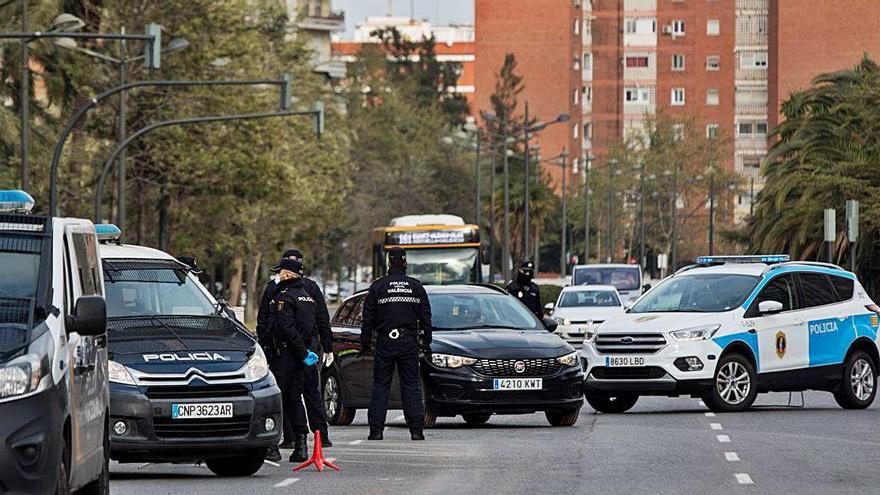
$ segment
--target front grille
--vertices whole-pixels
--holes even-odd
[[[250,432],[251,416],[241,416],[230,418],[197,419],[187,420],[164,418],[154,418],[154,429],[157,437],[164,438],[200,438],[245,436]]]
[[[240,385],[208,385],[204,386],[151,386],[146,389],[146,396],[151,399],[208,399],[219,398],[240,397],[247,396],[249,392],[246,386]]]
[[[597,352],[609,354],[652,354],[663,348],[667,342],[664,336],[659,333],[604,334],[600,333],[597,335],[595,345]]]
[[[658,379],[663,377],[666,373],[661,367],[647,366],[645,367],[595,367],[591,372],[592,376],[598,379],[620,380],[625,379]]]
[[[557,362],[555,358],[540,358],[536,359],[482,359],[470,367],[482,375],[491,376],[544,376],[553,374],[562,366]],[[524,370],[520,372],[516,372],[516,363],[521,361],[524,365]]]

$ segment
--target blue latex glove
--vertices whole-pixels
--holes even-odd
[[[303,361],[306,366],[313,366],[318,362],[319,358],[316,353],[312,352],[313,351],[308,351],[308,353],[306,357]]]

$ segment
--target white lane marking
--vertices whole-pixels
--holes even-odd
[[[717,440],[721,443],[730,443],[730,439],[728,435],[717,435]]]
[[[705,416],[710,418],[715,417],[716,417],[716,414],[713,412],[704,412]]]
[[[280,467],[280,464],[277,463],[272,461],[266,460],[264,460],[264,463],[271,466],[276,467]]]
[[[724,454],[727,461],[732,462],[738,462],[741,460],[736,452],[725,452]]]
[[[405,416],[402,414],[397,416],[392,420],[395,422],[403,421],[405,420]]]
[[[738,483],[742,485],[750,485],[754,483],[749,474],[745,473],[736,473],[735,476]]]
[[[358,445],[364,441],[362,440],[355,440],[348,443],[351,445]]]
[[[719,423],[710,423],[710,426],[712,430],[723,430],[723,428],[721,424]]]
[[[288,478],[274,485],[275,488],[281,488],[286,487],[298,481],[300,479],[298,478]]]

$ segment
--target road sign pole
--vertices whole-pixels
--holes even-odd
[[[836,239],[836,210],[830,208],[824,210],[824,238],[827,249],[827,260],[829,263],[833,263],[833,259],[834,243]]]

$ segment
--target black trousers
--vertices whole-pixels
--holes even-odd
[[[373,386],[370,405],[368,411],[368,421],[371,431],[384,429],[387,412],[388,399],[394,372],[396,366],[400,381],[400,393],[403,404],[406,423],[411,430],[422,430],[424,426],[424,408],[419,369],[419,352],[417,338],[413,332],[408,332],[397,339],[391,339],[385,334],[380,334],[377,340],[374,357]]]
[[[304,364],[289,352],[283,350],[280,356],[274,356],[270,363],[270,368],[274,375],[282,394],[282,403],[285,440],[293,440],[293,435],[300,434],[308,434],[308,427],[306,421],[306,416],[302,398],[304,393],[306,378],[306,368]],[[289,421],[291,437],[288,437],[288,429],[286,425]]]
[[[327,422],[325,409],[320,390],[320,376],[318,366],[305,367],[305,380],[303,393],[302,395],[305,406],[305,410],[308,421],[309,429],[314,432],[319,430],[327,434]],[[285,443],[293,442],[294,432],[292,424],[285,414],[283,427]]]

